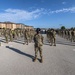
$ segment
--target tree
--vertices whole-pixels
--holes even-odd
[[[65,26],[61,26],[61,30],[65,30],[66,29]]]

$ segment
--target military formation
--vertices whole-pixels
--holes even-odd
[[[62,30],[62,29],[57,30],[57,34],[61,37],[68,40],[68,41],[75,42],[75,28],[73,29],[66,29]]]
[[[28,43],[34,42],[34,46],[35,56],[33,60],[35,62],[38,58],[37,59],[38,53],[39,51],[40,59],[41,64],[43,61],[42,47],[44,43],[44,41],[43,43],[44,38],[41,33],[41,29],[39,28],[35,29],[37,30],[31,29],[17,29],[13,30],[4,28],[1,29],[0,30],[0,37],[1,37],[5,38],[5,42],[7,43],[12,42],[15,40],[18,40],[20,38],[24,38],[24,43],[22,44],[26,45],[30,44]],[[56,34],[59,36],[72,42],[75,42],[75,29],[64,29],[66,30],[58,29],[56,30],[52,28],[50,29],[49,27],[49,29],[44,32],[46,32],[47,40],[51,47],[52,46],[56,46]],[[0,47],[1,45],[1,38],[0,40]]]
[[[0,29],[0,36],[5,38],[5,41],[6,43],[13,42],[13,41],[18,39],[19,38],[24,37],[24,44],[28,45],[28,43],[32,42],[34,35],[35,31],[34,33],[34,29],[29,29],[31,30],[27,29],[17,29],[13,30],[9,29],[2,28],[4,29]]]
[[[36,31],[33,29],[16,29],[14,30],[8,29],[2,28],[4,29],[0,29],[0,37],[3,37],[5,39],[5,43],[13,42],[14,40],[18,40],[20,38],[24,38],[24,43],[22,44],[26,45],[30,44],[28,43],[34,42],[34,45],[35,57],[33,61],[35,62],[37,58],[38,51],[39,51],[41,60],[40,61],[42,64],[43,60],[42,51],[43,41],[43,37],[40,33],[41,29],[39,28],[36,29]],[[1,45],[1,44],[0,43],[0,45]]]

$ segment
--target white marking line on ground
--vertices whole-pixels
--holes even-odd
[[[75,51],[75,49],[72,50]]]

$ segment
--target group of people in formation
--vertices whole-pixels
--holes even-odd
[[[4,29],[0,29],[0,36],[4,38],[5,38],[6,43],[13,42],[14,40],[18,40],[20,38],[24,38],[24,43],[22,43],[27,45],[32,42],[33,42],[34,39],[34,46],[35,56],[33,60],[35,62],[37,59],[37,55],[39,50],[41,60],[40,58],[40,61],[42,64],[43,60],[42,51],[43,41],[43,37],[41,33],[40,35],[41,29],[39,28],[35,29],[37,30],[31,29],[16,29],[14,30],[8,29],[2,28]]]
[[[44,45],[43,39],[44,41],[44,38],[41,33],[41,29],[39,28],[35,29],[37,30],[31,29],[14,29],[16,30],[7,29],[3,28],[5,29],[0,29],[0,35],[1,37],[5,37],[6,43],[13,42],[14,40],[19,38],[20,36],[20,38],[23,37],[24,39],[24,43],[22,43],[28,45],[29,43],[34,42],[34,46],[35,56],[33,60],[35,62],[37,60],[38,52],[39,50],[40,57],[40,61],[42,64],[43,60],[42,49],[43,43]],[[70,42],[75,41],[75,29],[71,30],[60,30],[62,29],[58,30],[52,29],[48,29],[46,32],[47,39],[49,44],[51,45],[49,46],[56,46],[56,34],[61,37],[66,38],[66,39],[72,41]]]
[[[57,34],[61,37],[68,40],[68,41],[75,42],[75,28],[71,29],[66,29],[62,30],[62,29],[57,30]]]
[[[1,36],[5,38],[6,43],[13,42],[13,41],[18,39],[24,37],[24,44],[25,44],[29,45],[27,44],[32,41],[33,38],[35,33],[34,30],[35,29],[29,29],[31,30],[27,29],[13,29],[15,30],[8,29],[2,28],[4,29],[0,29],[0,36]]]

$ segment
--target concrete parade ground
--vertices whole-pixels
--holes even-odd
[[[47,41],[46,35],[42,35],[44,36],[43,54],[43,63],[39,63],[41,62],[38,60],[35,62],[33,62],[33,59],[35,55],[34,48],[34,43],[29,43],[29,45],[23,45],[23,39],[19,38],[21,39],[16,40],[13,42],[9,42],[8,44],[4,43],[4,39],[3,38],[1,43],[0,50],[0,75],[75,75],[75,42],[72,42],[72,43],[69,41],[58,36],[56,36],[56,46],[50,46],[48,42]],[[40,58],[39,56],[38,54],[38,58]]]

